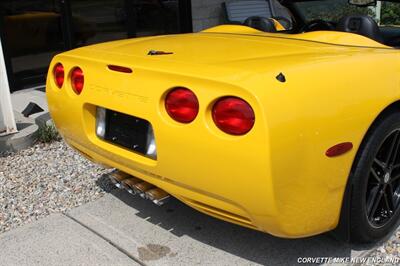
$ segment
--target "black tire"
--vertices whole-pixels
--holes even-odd
[[[339,238],[357,246],[369,246],[377,244],[390,237],[394,230],[398,228],[400,221],[400,199],[397,195],[400,191],[400,167],[398,170],[390,169],[400,163],[400,113],[396,112],[391,112],[376,121],[369,131],[362,144],[359,150],[352,168],[345,194],[340,223],[336,234]]]

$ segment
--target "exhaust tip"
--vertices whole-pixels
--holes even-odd
[[[111,181],[117,188],[122,189],[123,187],[121,183],[124,180],[130,177],[129,176],[129,175],[125,173],[118,170],[116,170],[110,174],[110,177]]]
[[[133,177],[128,177],[130,178],[124,179],[121,183],[121,184],[125,190],[127,190],[130,194],[135,195],[137,194],[137,190],[135,190],[135,184],[142,182],[142,181],[137,178]]]
[[[126,190],[129,193],[133,195],[139,195],[141,198],[150,200],[150,201],[159,206],[163,205],[171,198],[170,194],[163,190],[158,188],[153,185],[138,178],[129,175],[123,172],[116,170],[109,175],[112,183],[118,188]]]
[[[158,206],[162,206],[166,203],[167,203],[170,198],[170,196],[167,197],[161,200],[157,200],[151,201]]]
[[[126,183],[123,182],[120,184],[122,189],[124,189],[129,193],[133,195],[136,195],[135,191],[129,187]]]
[[[166,201],[170,198],[170,195],[165,191],[159,188],[154,188],[144,193],[146,194],[146,198],[150,200],[155,204],[159,206],[160,206],[164,205]]]
[[[138,183],[133,186],[135,190],[136,188],[140,193],[138,194],[143,194],[147,191],[153,188],[154,186],[151,184],[144,181],[143,181],[139,183]]]

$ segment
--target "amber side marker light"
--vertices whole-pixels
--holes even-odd
[[[58,88],[61,88],[63,86],[65,74],[64,68],[62,64],[60,63],[58,63],[54,66],[53,73],[55,81],[56,84]]]
[[[235,97],[225,97],[216,102],[213,108],[212,113],[213,118],[214,122],[219,129],[228,134],[237,136],[244,135],[251,131],[255,123],[255,114],[252,108],[245,100]]]
[[[333,157],[337,157],[344,154],[348,152],[353,149],[353,144],[350,142],[344,142],[346,143],[341,143],[334,146],[330,148],[326,151],[326,156],[331,158]]]
[[[84,87],[84,76],[83,72],[79,67],[75,67],[72,71],[71,76],[71,84],[73,89],[75,93],[79,95],[81,94]]]

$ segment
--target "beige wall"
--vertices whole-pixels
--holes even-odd
[[[192,7],[193,27],[193,31],[195,32],[218,25],[226,23],[226,17],[225,12],[222,7],[222,3],[226,0],[192,0]],[[274,8],[278,15],[285,16],[286,14],[283,7],[278,4],[275,0],[273,0]]]

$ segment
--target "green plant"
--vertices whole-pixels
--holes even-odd
[[[399,3],[384,2],[386,3],[382,3],[382,8],[381,23],[384,25],[400,25],[400,7]]]
[[[47,125],[41,126],[39,127],[38,136],[38,141],[44,143],[49,143],[55,141],[59,141],[61,138],[57,130],[53,124],[49,125],[45,124]]]

